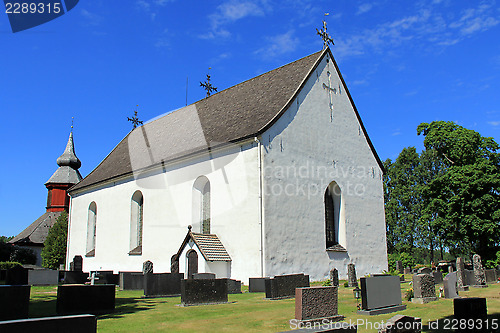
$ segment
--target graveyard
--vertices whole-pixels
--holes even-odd
[[[248,286],[244,286],[241,294],[229,294],[227,304],[181,307],[181,297],[143,298],[143,290],[129,290],[121,291],[116,286],[116,303],[114,312],[98,316],[97,326],[99,332],[145,332],[154,331],[177,332],[279,332],[291,330],[289,321],[294,318],[295,299],[265,300],[265,293],[248,293]],[[440,298],[436,301],[425,304],[416,304],[404,300],[405,291],[410,288],[411,275],[405,275],[406,282],[401,283],[401,292],[406,310],[373,316],[357,315],[357,301],[353,295],[353,288],[344,286],[345,281],[339,281],[338,298],[338,312],[345,317],[344,321],[367,321],[374,325],[358,325],[358,332],[377,332],[378,324],[398,314],[422,318],[423,331],[438,332],[427,328],[429,321],[444,320],[453,318],[453,300]],[[30,318],[56,316],[57,286],[32,286],[29,313]],[[489,284],[489,288],[471,288],[467,291],[460,292],[460,297],[483,297],[487,298],[488,319],[500,319],[500,284]],[[313,282],[310,286],[321,286],[322,282]],[[439,283],[436,287],[436,296],[439,294]]]

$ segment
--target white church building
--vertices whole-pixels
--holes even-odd
[[[66,267],[75,255],[83,256],[83,270],[141,271],[143,262],[150,260],[154,265],[154,272],[170,272],[172,263],[176,263],[182,273],[188,274],[208,272],[248,282],[248,278],[297,273],[309,274],[312,281],[328,278],[330,269],[337,267],[341,278],[347,276],[347,263],[355,263],[358,276],[387,270],[386,230],[384,213],[383,168],[330,50],[325,49],[229,88],[181,109],[169,113],[131,131],[88,176],[70,189],[71,199]]]

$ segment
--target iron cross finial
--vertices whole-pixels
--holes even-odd
[[[323,42],[323,49],[326,49],[330,43],[333,45],[334,45],[333,39],[331,37],[327,32],[327,24],[325,20],[323,20],[323,28],[320,30],[316,29],[318,35],[322,38]],[[330,13],[325,13],[325,16],[328,16],[329,14]]]
[[[206,98],[210,96],[212,92],[217,92],[217,88],[213,86],[210,82],[210,77],[209,73],[207,73],[206,77],[206,82],[200,82],[200,86],[204,88],[207,92]],[[212,67],[209,67],[209,71],[211,68]]]
[[[138,125],[142,125],[143,123],[143,121],[140,121],[138,117],[137,116],[137,112],[138,114],[137,108],[134,112],[134,117],[130,118],[131,117],[127,117],[127,120],[133,123],[133,129],[135,129]],[[138,105],[137,106],[138,108]]]

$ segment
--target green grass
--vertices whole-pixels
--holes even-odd
[[[116,291],[116,309],[114,313],[98,317],[98,332],[105,332],[262,332],[278,332],[290,329],[289,320],[294,318],[294,299],[278,300],[274,301],[264,300],[264,293],[247,293],[248,288],[244,288],[244,294],[229,295],[229,304],[202,306],[180,307],[180,297],[146,299],[142,298],[142,291]],[[422,323],[426,325],[429,321],[442,320],[453,316],[453,300],[443,299],[423,305],[402,301],[408,308],[400,312],[376,316],[363,316],[356,313],[356,301],[353,296],[352,288],[344,288],[342,280],[339,290],[339,314],[344,315],[347,321],[367,320],[374,325],[390,318],[396,314],[403,314],[422,318]],[[52,316],[56,314],[56,287],[33,287],[31,292],[30,317]],[[462,297],[486,297],[489,317],[495,318],[500,322],[500,283],[483,289],[471,288],[469,292],[460,292]],[[376,328],[368,329],[363,325],[359,325],[358,332],[376,332]],[[408,282],[401,284],[402,294],[410,287]],[[313,283],[314,286],[322,283]],[[425,331],[429,330],[424,326]]]

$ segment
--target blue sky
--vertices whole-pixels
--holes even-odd
[[[306,0],[292,1],[262,1],[228,0],[218,1],[162,0],[82,1],[71,11],[57,19],[35,28],[12,34],[6,14],[0,13],[1,66],[0,107],[2,111],[1,126],[0,200],[1,204],[0,235],[16,235],[45,211],[47,191],[43,185],[57,168],[56,159],[63,151],[70,131],[71,117],[75,118],[74,132],[76,153],[82,162],[81,173],[86,176],[132,128],[127,119],[138,105],[139,117],[145,121],[185,105],[187,76],[189,104],[204,97],[204,91],[198,86],[211,66],[212,83],[220,90],[320,50],[323,44],[315,32],[328,11],[328,30],[335,42],[332,50],[370,136],[382,160],[396,157],[405,146],[422,147],[422,138],[415,135],[418,123],[436,120],[450,120],[500,141],[500,7],[497,1],[431,0],[401,1]]]

